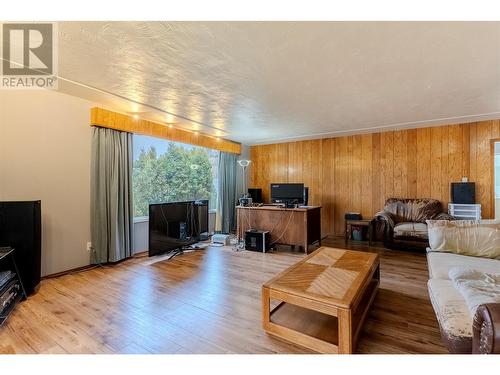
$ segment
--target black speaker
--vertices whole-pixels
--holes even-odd
[[[258,188],[249,188],[248,191],[249,196],[252,198],[252,203],[265,203],[263,202],[262,193],[262,189]]]
[[[194,202],[195,213],[195,235],[197,236],[198,240],[203,241],[208,240],[209,236],[209,200],[199,200]]]
[[[31,201],[29,202],[0,202],[0,247],[11,247],[15,249],[14,254],[15,259],[23,285],[28,295],[34,293],[41,279],[41,201]]]
[[[266,252],[270,249],[270,231],[265,231],[253,229],[245,231],[245,249],[253,251]]]
[[[475,182],[461,182],[459,183],[451,183],[451,199],[452,203],[461,204],[475,204]]]
[[[309,189],[308,187],[304,187],[303,201],[302,204],[306,206],[308,205]]]

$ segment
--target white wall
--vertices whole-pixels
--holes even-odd
[[[15,91],[0,90],[0,200],[42,200],[42,275],[52,274],[89,264],[89,255],[86,249],[86,244],[90,239],[90,163],[91,129],[89,125],[91,102],[71,96],[52,91],[25,90]]]

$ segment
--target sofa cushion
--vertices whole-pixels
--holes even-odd
[[[443,279],[449,279],[448,273],[451,267],[466,267],[487,273],[500,273],[500,260],[468,256],[442,252],[428,252],[427,257],[429,276],[430,278]]]
[[[430,299],[436,315],[440,328],[442,337],[451,353],[472,353],[472,317],[466,304],[462,296],[454,287],[451,280],[432,279],[428,281],[428,288]]]
[[[469,268],[457,267],[450,268],[449,276],[454,286],[460,293],[463,297],[467,305],[472,316],[474,316],[479,306],[486,304],[496,304],[500,303],[500,273],[487,273]]]
[[[459,220],[455,221],[439,220],[427,220],[430,251],[435,251],[448,252],[465,255],[489,258],[500,259],[500,221],[490,220],[479,221],[469,220]]]
[[[423,223],[411,222],[403,222],[395,225],[394,230],[394,237],[411,237],[423,239],[428,239],[428,232],[427,225]]]

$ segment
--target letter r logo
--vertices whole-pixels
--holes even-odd
[[[49,75],[53,74],[53,62],[54,58],[53,43],[53,24],[8,24],[3,24],[2,33],[3,60],[2,65],[3,71],[3,75]]]

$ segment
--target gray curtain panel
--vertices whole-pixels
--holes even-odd
[[[92,127],[91,177],[91,238],[93,249],[91,256],[91,263],[95,264],[120,261],[132,255],[133,212],[132,193],[132,134],[105,128]]]
[[[230,153],[222,152],[220,154],[218,170],[218,211],[221,216],[221,233],[229,233],[236,230],[236,212],[237,192],[236,179],[238,166],[237,161],[238,155]]]

